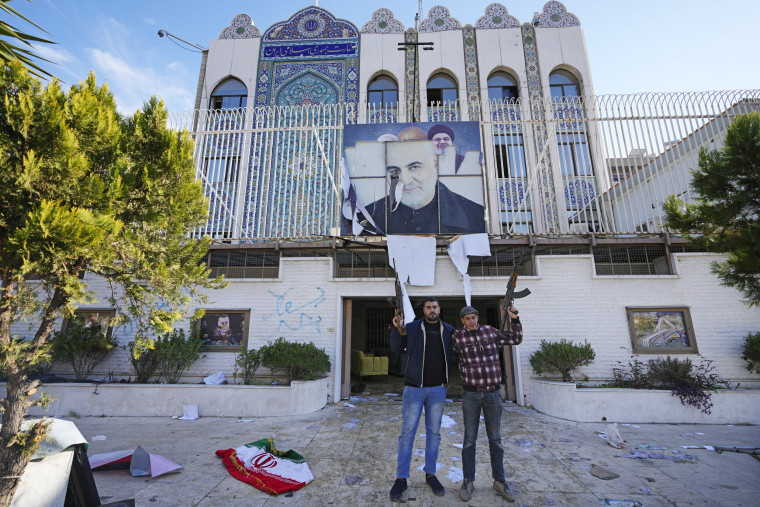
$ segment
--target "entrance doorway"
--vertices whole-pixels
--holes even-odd
[[[354,298],[344,299],[343,312],[343,352],[341,378],[341,399],[347,399],[351,393],[351,386],[361,382],[366,384],[401,380],[403,386],[403,376],[406,366],[406,358],[404,354],[395,354],[390,349],[390,332],[395,309],[384,299],[371,299]],[[356,355],[358,351],[375,356],[388,357],[388,375],[374,375],[359,378],[359,372],[352,372],[352,354]],[[472,304],[479,312],[479,322],[499,328],[501,310],[499,297],[472,297]],[[501,352],[501,362],[507,400],[516,401],[516,393],[512,346],[504,346]],[[450,298],[440,297],[441,319],[459,329],[462,325],[458,315],[464,303],[462,297]],[[453,365],[450,373],[449,396],[461,396],[461,378],[457,367]],[[411,297],[417,318],[421,318],[424,298]]]

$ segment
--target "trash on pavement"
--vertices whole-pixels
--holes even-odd
[[[598,465],[593,464],[590,469],[590,473],[596,477],[602,480],[608,480],[615,479],[620,477],[619,475],[613,472],[598,466]]]
[[[203,378],[205,384],[212,385],[219,385],[228,383],[223,372],[221,371]]]
[[[132,476],[145,476],[150,475],[152,478],[169,473],[181,471],[183,467],[158,454],[147,453],[140,445],[135,450],[123,450],[97,454],[89,457],[90,468],[94,471],[100,471],[120,469],[130,469]]]
[[[183,415],[177,419],[184,420],[195,420],[199,418],[198,411],[198,404],[192,404],[190,405],[183,405]]]

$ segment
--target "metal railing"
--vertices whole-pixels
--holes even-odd
[[[483,153],[483,171],[489,234],[503,236],[518,236],[530,233],[553,236],[599,233],[614,235],[649,234],[664,232],[662,204],[671,193],[687,201],[694,199],[689,170],[697,166],[699,150],[720,148],[728,126],[736,115],[760,110],[760,89],[721,92],[657,93],[577,97],[559,102],[551,97],[539,105],[525,101],[470,104],[461,101],[423,111],[423,122],[447,119],[471,120],[471,111],[478,111]],[[205,110],[171,115],[172,127],[193,129],[197,177],[203,185],[209,208],[209,222],[193,234],[232,240],[309,239],[338,235],[342,202],[340,174],[343,126],[355,123],[394,123],[407,121],[403,103],[381,107],[340,104],[300,106],[261,107],[235,110]]]

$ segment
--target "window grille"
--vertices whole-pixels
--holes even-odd
[[[702,247],[694,246],[686,244],[680,245],[673,245],[669,246],[670,253],[691,253],[706,252],[710,252],[709,247]]]
[[[665,247],[661,245],[649,246],[613,246],[603,245],[592,248],[597,275],[653,275],[672,274],[666,256]]]
[[[535,248],[535,255],[575,255],[590,254],[591,251],[588,245],[542,245]]]
[[[468,275],[473,276],[510,276],[513,270],[518,255],[522,254],[522,264],[518,270],[518,274],[523,275],[533,275],[533,265],[530,247],[502,247],[500,248],[491,248],[492,256],[478,260],[471,260],[468,269]]]
[[[304,258],[327,257],[333,257],[333,250],[328,248],[316,249],[292,249],[281,249],[281,256],[284,258]]]
[[[385,249],[357,248],[346,249],[336,249],[335,278],[374,277],[386,278],[395,276],[393,268],[388,265],[388,254]]]
[[[207,263],[210,269],[210,277],[214,278],[220,275],[224,275],[228,278],[277,278],[279,274],[279,252],[272,250],[212,250],[209,254]]]
[[[378,307],[370,307],[365,309],[365,350],[370,351],[374,349],[386,349],[390,347],[390,327],[394,314],[394,308],[389,305]]]

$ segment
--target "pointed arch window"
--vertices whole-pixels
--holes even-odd
[[[517,82],[511,75],[503,71],[496,71],[490,75],[487,81],[488,91],[488,100],[510,101],[513,102],[517,100],[519,96],[519,90]]]
[[[367,100],[370,105],[377,108],[384,107],[396,107],[398,102],[398,84],[390,76],[384,75],[379,75],[370,81],[367,91]]]
[[[210,102],[210,109],[226,109],[245,108],[247,104],[247,88],[240,80],[233,78],[229,78],[218,85],[213,91]]]
[[[443,73],[439,73],[432,76],[427,85],[427,102],[428,106],[432,106],[449,105],[456,102],[458,98],[458,91],[456,83],[453,78]]]

